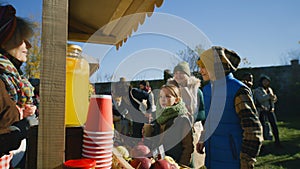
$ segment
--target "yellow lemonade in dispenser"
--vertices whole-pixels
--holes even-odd
[[[65,120],[66,126],[81,126],[85,123],[88,110],[89,98],[88,99],[89,89],[89,63],[83,58],[81,54],[82,50],[80,46],[76,45],[68,45],[66,61],[66,104],[65,108],[66,112]]]

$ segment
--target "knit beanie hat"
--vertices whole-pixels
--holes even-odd
[[[16,11],[14,7],[10,5],[5,5],[7,6],[0,6],[0,45],[1,45],[7,42],[12,36],[16,28],[16,22],[17,19],[15,15],[16,13]]]
[[[217,65],[218,61],[217,59],[216,61],[216,57],[219,57],[220,60],[224,69],[224,73],[228,73],[236,71],[239,64],[241,60],[237,53],[231,50],[229,50],[223,47],[217,46],[213,46],[213,47],[203,52],[200,57],[197,63],[199,67],[205,67],[210,69],[214,69],[216,63]]]
[[[189,64],[187,62],[183,61],[183,62],[178,63],[175,67],[173,71],[174,74],[176,71],[180,71],[186,73],[189,77],[191,75],[190,72]]]

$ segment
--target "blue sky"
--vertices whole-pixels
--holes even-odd
[[[162,7],[156,10],[176,15],[176,14],[188,20],[194,24],[205,33],[214,45],[221,45],[237,51],[241,57],[246,57],[251,63],[250,67],[269,66],[282,64],[280,58],[284,57],[286,53],[292,50],[300,48],[299,40],[300,42],[300,9],[299,11],[300,1],[296,0],[290,0],[286,1],[280,0],[213,0],[206,1],[202,0],[192,0],[188,1],[178,0],[173,0],[165,3]]]
[[[170,14],[172,18],[178,17],[182,21],[192,25],[204,34],[207,39],[211,42],[211,45],[220,45],[236,51],[242,58],[246,58],[251,63],[248,65],[240,65],[243,67],[257,67],[283,65],[289,63],[288,53],[292,51],[300,51],[300,19],[299,0],[289,0],[285,1],[281,0],[205,0],[165,0],[163,4],[160,8],[156,8],[155,12]],[[139,54],[152,53],[152,57],[156,51],[161,56],[168,55],[169,58],[162,62],[169,62],[177,51],[183,49],[179,41],[169,40],[175,36],[161,36],[146,34],[142,36],[138,33],[141,30],[150,22],[152,17],[146,19],[146,23],[139,28],[137,33],[124,44],[119,51],[115,51],[115,48],[110,46],[104,46],[105,50],[109,50],[109,54],[114,55],[118,55],[114,58],[106,57],[102,58],[101,64],[105,65],[117,62],[124,61],[124,57],[131,56],[137,59]],[[41,17],[42,0],[10,0],[0,2],[7,2],[12,4],[16,7],[18,16],[26,17],[33,16],[39,20]],[[166,29],[176,31],[176,33],[188,36],[184,27],[166,27]],[[116,70],[114,66],[109,68],[104,66],[100,66],[102,76],[111,73],[112,70]],[[162,63],[159,67],[171,68],[174,64],[168,65]],[[89,54],[97,57],[99,51]],[[154,39],[154,44],[151,43],[149,39]],[[117,63],[115,66],[121,65]],[[138,76],[136,72],[134,76]]]

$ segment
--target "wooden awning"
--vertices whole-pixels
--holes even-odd
[[[159,7],[163,4],[163,0],[69,0],[68,33],[68,40],[72,41],[85,42],[95,43],[99,44],[103,44],[116,45],[117,49],[123,44],[132,33],[132,32],[137,30],[138,26],[144,22],[146,15],[150,16],[153,11],[155,7]]]

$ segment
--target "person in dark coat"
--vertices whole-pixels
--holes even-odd
[[[155,103],[156,104],[154,96],[154,94],[150,85],[149,81],[147,81],[143,80],[139,82],[139,89],[140,89],[148,93],[149,95],[148,101],[149,99],[150,106],[148,110],[146,115],[150,115],[148,116],[149,122],[150,124],[151,122],[155,117],[156,107]]]
[[[0,168],[9,168],[11,160],[13,157],[11,150],[17,150],[23,141],[24,142],[30,126],[37,123],[37,120],[31,116],[35,113],[36,109],[32,99],[34,89],[26,77],[22,76],[22,72],[20,68],[23,62],[26,62],[28,50],[31,46],[28,40],[33,34],[33,24],[22,18],[16,16],[16,11],[14,7],[10,5],[0,6],[0,155],[1,159]]]
[[[122,101],[123,107],[124,107],[128,110],[128,114],[125,118],[129,119],[132,123],[132,137],[135,138],[139,139],[143,137],[142,134],[142,129],[144,125],[144,123],[148,123],[149,119],[147,114],[146,116],[147,110],[151,109],[150,108],[149,95],[146,91],[136,88],[134,88],[123,78],[114,86],[115,90],[112,94],[114,98],[116,96],[120,96],[122,97]],[[145,110],[141,110],[140,108],[140,104],[142,104],[145,103]]]
[[[279,133],[277,125],[277,121],[275,111],[275,104],[277,101],[277,97],[276,95],[270,86],[271,80],[271,78],[263,74],[260,78],[258,88],[254,89],[254,97],[256,101],[257,108],[259,112],[260,120],[263,126],[264,139],[267,140],[272,140],[272,133],[273,135],[275,139],[275,146],[280,147],[282,146],[280,142]],[[270,127],[271,125],[272,132],[271,134],[270,132]]]

